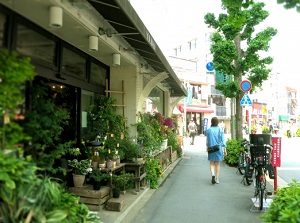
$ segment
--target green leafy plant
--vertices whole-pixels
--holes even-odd
[[[178,136],[176,132],[172,131],[173,132],[169,132],[168,135],[168,146],[171,146],[172,147],[172,151],[177,151],[177,155],[180,156],[182,155],[182,149],[180,145],[178,143]]]
[[[159,185],[159,179],[162,175],[162,166],[159,159],[147,159],[145,164],[146,174],[147,172],[146,179],[150,181],[150,188],[153,189],[157,189]]]
[[[30,140],[27,135],[23,134],[23,129],[16,123],[16,119],[22,118],[24,115],[24,109],[23,105],[24,101],[25,86],[25,82],[33,79],[35,75],[34,66],[30,62],[30,58],[20,57],[15,52],[4,49],[0,49],[0,93],[1,91],[0,100],[0,132],[1,138],[0,145],[0,149],[14,149],[16,144],[22,142]]]
[[[244,139],[235,140],[237,139],[230,139],[232,140],[227,140],[226,145],[227,154],[224,158],[224,160],[227,164],[232,165],[237,165],[240,152],[243,148],[241,145],[242,141],[246,140]]]
[[[270,206],[266,213],[261,216],[261,217],[265,223],[278,223],[276,222],[285,223],[296,223],[300,222],[300,183],[296,181],[294,178],[292,182],[288,184],[288,187],[278,189],[277,193]]]
[[[100,181],[105,180],[109,179],[110,175],[109,177],[109,174],[103,172],[102,173],[100,169],[96,169],[98,170],[93,170],[90,174],[89,172],[88,179],[91,179],[95,181],[96,182],[102,182]]]
[[[96,214],[90,213],[86,205],[82,204],[79,204],[79,198],[69,193],[54,179],[48,176],[36,175],[36,171],[38,168],[34,163],[26,161],[26,160],[15,152],[4,153],[0,149],[0,201],[1,199],[0,214],[2,222],[30,222],[34,223],[47,222],[67,222],[71,223],[76,222],[97,222],[101,219]]]
[[[112,185],[114,189],[120,190],[124,190],[127,183],[134,178],[134,174],[130,173],[126,173],[125,171],[121,171],[119,175],[115,174],[112,174]]]
[[[103,142],[107,136],[113,134],[116,139],[120,139],[122,134],[126,134],[127,129],[125,127],[125,118],[121,115],[117,114],[116,109],[115,102],[116,104],[116,99],[112,97],[108,97],[101,95],[97,95],[94,100],[94,104],[90,105],[87,111],[88,122],[88,126],[83,136],[85,140],[93,141],[97,139]]]
[[[91,167],[89,159],[88,161],[87,159],[78,161],[77,159],[72,159],[74,160],[68,160],[68,165],[73,168],[71,170],[74,174],[81,175],[85,175],[90,172],[92,172],[92,168]]]
[[[250,133],[252,134],[256,133],[254,132],[257,131],[257,127],[254,125],[253,124],[250,128]]]
[[[270,133],[270,131],[269,127],[265,126],[263,126],[262,131],[262,133]]]

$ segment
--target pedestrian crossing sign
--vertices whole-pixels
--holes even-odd
[[[243,106],[252,106],[252,102],[249,96],[248,97],[248,93],[245,93],[240,102],[240,105]]]

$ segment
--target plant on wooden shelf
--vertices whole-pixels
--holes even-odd
[[[99,190],[100,188],[103,184],[102,184],[103,182],[108,180],[110,178],[109,174],[102,172],[101,173],[101,169],[96,169],[98,170],[93,170],[88,176],[88,180],[92,182],[93,184],[94,191],[95,190]]]
[[[91,165],[89,160],[86,160],[88,159],[78,161],[77,159],[72,159],[74,160],[68,160],[68,165],[73,168],[71,170],[74,174],[81,175],[85,175],[90,172],[92,171]]]
[[[84,131],[83,138],[88,141],[98,141],[103,142],[107,136],[114,135],[115,138],[120,139],[121,137],[127,130],[125,126],[125,118],[121,115],[117,114],[116,109],[116,99],[111,97],[107,97],[102,95],[97,95],[94,99],[94,103],[88,107],[87,112],[87,127]]]
[[[112,174],[111,179],[112,186],[113,192],[113,197],[115,197],[116,198],[120,196],[120,192],[124,190],[125,190],[126,184],[131,180],[134,178],[134,174],[130,173],[126,173],[125,171],[121,171],[119,175],[116,174]]]

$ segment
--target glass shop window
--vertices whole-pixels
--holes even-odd
[[[107,73],[108,73],[106,69],[97,64],[93,63],[91,63],[91,67],[90,80],[91,83],[103,85],[105,86],[107,77]]]
[[[56,45],[55,41],[51,40],[37,32],[38,31],[33,30],[26,26],[18,23],[17,28],[17,32],[16,49],[20,54],[31,57],[34,62],[35,60],[38,64],[42,64],[48,67],[54,67],[55,55],[55,45]]]
[[[62,61],[61,73],[64,74],[72,76],[78,78],[82,80],[86,80],[86,58],[81,56],[78,54],[66,48],[63,48]]]
[[[150,92],[150,93],[147,99],[146,100],[145,112],[151,112],[149,113],[158,112],[162,114],[163,114],[164,110],[163,109],[163,103],[164,93],[160,88],[156,87]]]

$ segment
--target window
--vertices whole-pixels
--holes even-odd
[[[17,28],[17,34],[16,49],[20,54],[28,56],[32,58],[32,60],[37,61],[43,61],[40,63],[42,63],[48,66],[54,65],[55,51],[55,41],[51,40],[37,32],[24,25],[18,23]]]
[[[107,69],[104,68],[97,64],[93,63],[91,63],[91,69],[90,78],[90,82],[93,83],[103,85],[107,84],[105,83],[108,75],[106,74],[108,73]]]
[[[63,48],[62,61],[61,73],[64,74],[76,77],[77,78],[84,80],[86,79],[86,58],[85,58],[74,52],[66,48]]]

